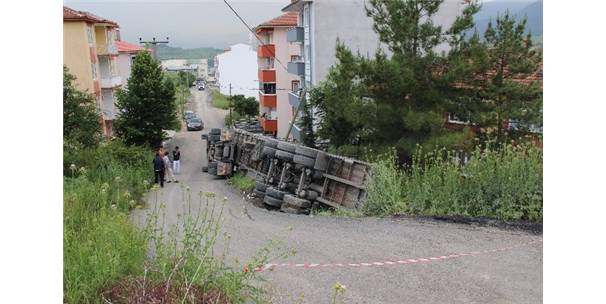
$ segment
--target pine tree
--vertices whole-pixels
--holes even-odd
[[[118,91],[117,96],[117,106],[119,110],[119,114],[115,122],[117,135],[122,138],[128,143],[155,147],[160,145],[165,135],[163,130],[175,128],[179,123],[176,112],[175,91],[175,85],[169,78],[165,77],[158,62],[152,58],[148,52],[141,52],[135,57],[127,89]]]
[[[527,78],[538,70],[542,60],[540,53],[533,48],[530,33],[526,34],[526,20],[517,23],[511,14],[507,13],[496,18],[496,28],[490,22],[482,40],[477,32],[458,49],[452,54],[454,64],[465,67],[457,91],[457,95],[453,100],[456,106],[468,114],[468,119],[488,133],[494,132],[497,141],[503,141],[516,136],[518,131],[526,132],[533,128],[542,127],[542,89],[540,83],[536,82],[525,83],[518,80]],[[517,126],[516,131],[506,128],[509,122],[515,122]]]
[[[68,141],[72,141],[88,148],[96,146],[102,138],[102,134],[100,124],[100,118],[97,113],[94,98],[91,94],[77,90],[74,84],[76,77],[70,73],[68,68],[64,65],[63,70],[63,132],[64,140]]]

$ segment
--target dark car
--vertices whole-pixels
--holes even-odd
[[[188,120],[187,121],[187,130],[190,131],[198,131],[203,129],[204,128],[204,124],[203,123],[199,118],[195,117]]]
[[[188,113],[184,114],[184,120],[187,121],[193,118],[197,118],[197,116],[193,113]]]

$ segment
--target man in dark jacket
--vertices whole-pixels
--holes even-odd
[[[153,161],[154,167],[155,183],[159,183],[162,188],[164,183],[165,168],[165,164],[163,158],[161,157],[159,152],[156,152],[156,153],[155,157]]]

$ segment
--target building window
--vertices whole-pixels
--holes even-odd
[[[97,79],[97,73],[96,64],[94,63],[91,64],[92,74],[92,79],[95,80]]]
[[[92,46],[94,43],[93,31],[91,26],[87,26],[87,37],[89,46]]]
[[[276,84],[274,83],[263,83],[263,93],[266,94],[276,94]]]
[[[297,55],[291,55],[290,58],[291,60],[289,61],[293,62],[297,62],[301,61],[301,56]]]
[[[300,86],[300,81],[298,80],[293,80],[291,83],[292,90],[293,92],[297,92],[299,90]]]

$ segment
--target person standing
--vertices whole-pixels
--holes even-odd
[[[155,183],[159,183],[161,187],[163,187],[164,181],[165,163],[163,159],[160,155],[160,151],[158,151],[155,156],[154,161],[153,159],[154,169]]]
[[[178,183],[178,180],[176,180],[175,176],[174,176],[169,157],[169,151],[165,151],[163,158],[165,165],[167,183],[169,183],[173,182]]]
[[[179,148],[180,147],[176,146],[172,153],[173,153],[173,173],[178,175],[179,173],[180,175],[180,153]]]

